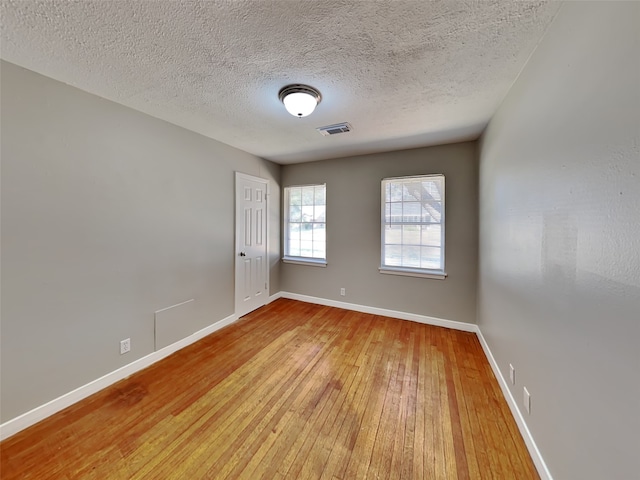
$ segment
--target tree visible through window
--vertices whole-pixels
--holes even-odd
[[[382,179],[382,237],[381,270],[392,270],[429,274],[444,274],[444,175],[425,175]]]
[[[285,233],[285,258],[289,257],[325,261],[326,257],[326,185],[293,186],[285,188]]]

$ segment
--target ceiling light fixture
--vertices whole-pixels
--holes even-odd
[[[283,103],[290,114],[299,118],[307,116],[313,112],[322,99],[320,92],[314,88],[307,85],[297,84],[293,84],[283,87],[279,92],[278,97]]]

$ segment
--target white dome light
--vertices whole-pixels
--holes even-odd
[[[314,111],[321,99],[321,95],[318,91],[311,87],[304,85],[295,84],[284,87],[279,93],[280,100],[284,103],[285,107],[290,114],[299,118],[308,116]]]
[[[288,112],[294,116],[303,117],[307,116],[312,113],[317,105],[317,102],[315,98],[309,94],[301,92],[293,93],[286,96],[283,100],[283,102]]]

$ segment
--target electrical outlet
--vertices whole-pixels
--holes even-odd
[[[523,399],[524,407],[527,413],[530,414],[531,406],[531,397],[526,387],[523,387]]]
[[[346,290],[345,288],[341,288],[340,290],[340,294],[341,296],[345,296],[346,294]]]
[[[515,367],[511,364],[509,364],[509,369],[510,380],[512,385],[515,385],[516,381],[516,379],[515,374],[516,376]]]
[[[120,342],[120,353],[121,355],[126,353],[129,352],[131,347],[130,338],[126,338]]]

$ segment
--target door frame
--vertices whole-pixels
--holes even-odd
[[[270,228],[269,212],[270,202],[270,193],[271,183],[268,179],[252,175],[237,171],[235,171],[234,204],[234,305],[234,313],[238,318],[239,306],[241,302],[239,298],[240,287],[237,272],[237,260],[240,252],[239,243],[240,239],[239,234],[237,194],[238,196],[238,185],[239,179],[243,179],[265,184],[265,234],[266,238],[265,245],[265,260],[266,266],[265,271],[266,279],[266,292],[262,306],[267,304],[270,294],[270,262],[269,258],[270,246],[269,236]]]

